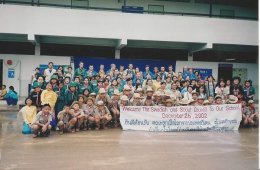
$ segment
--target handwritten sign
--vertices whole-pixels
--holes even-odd
[[[128,106],[120,108],[120,120],[123,130],[132,130],[155,131],[217,131],[234,130],[238,130],[242,117],[240,104],[226,104],[222,105],[196,106],[181,106],[175,107],[153,106]]]

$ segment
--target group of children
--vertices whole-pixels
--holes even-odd
[[[253,98],[255,93],[251,80],[246,80],[244,87],[240,84],[240,77],[234,77],[232,82],[228,80],[219,79],[217,84],[212,76],[208,76],[204,81],[198,72],[194,73],[185,66],[183,72],[177,74],[172,71],[172,66],[168,66],[168,72],[166,72],[165,67],[161,67],[160,71],[156,68],[152,71],[149,70],[149,66],[147,65],[144,72],[140,71],[138,67],[134,69],[131,63],[126,70],[122,65],[118,70],[114,64],[111,64],[111,68],[105,72],[104,65],[100,65],[100,70],[96,72],[92,64],[87,71],[84,67],[84,63],[80,63],[78,68],[73,72],[71,66],[66,74],[61,66],[56,71],[53,67],[53,63],[51,61],[42,76],[36,67],[36,72],[32,78],[32,83],[33,87],[29,96],[25,102],[26,105],[20,111],[23,115],[24,121],[24,125],[30,128],[33,132],[35,137],[40,135],[44,136],[48,136],[51,129],[58,129],[62,135],[65,132],[76,132],[81,130],[96,129],[106,129],[113,126],[116,127],[120,126],[120,106],[159,106],[172,107],[182,105],[191,105],[195,106],[229,104],[241,103],[242,107],[242,125],[258,125],[258,113],[255,108]]]

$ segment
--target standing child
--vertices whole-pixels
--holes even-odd
[[[34,89],[30,94],[30,98],[31,98],[34,105],[36,106],[38,111],[40,111],[41,103],[41,94],[42,92],[40,83],[36,82],[35,81],[33,85]]]
[[[64,95],[65,101],[65,105],[70,105],[75,101],[77,100],[78,94],[77,90],[76,89],[77,84],[74,82],[70,82],[68,90],[66,90]]]

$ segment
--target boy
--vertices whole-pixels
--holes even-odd
[[[95,121],[97,128],[96,126],[96,130],[99,130],[100,129],[100,125],[104,125],[103,126],[104,129],[108,129],[107,126],[106,126],[109,121],[111,121],[112,117],[107,107],[105,106],[103,101],[98,101],[97,104],[97,108],[95,110],[94,115]]]
[[[223,104],[222,99],[222,97],[218,95],[216,96],[215,97],[215,105],[219,105]]]
[[[61,136],[65,131],[70,132],[71,132],[71,127],[72,129],[75,125],[77,121],[77,120],[74,116],[74,119],[72,114],[71,116],[70,110],[70,106],[66,105],[65,105],[63,110],[59,112],[57,118],[58,116],[58,125],[60,132]]]
[[[79,103],[76,101],[72,103],[70,113],[72,114],[73,118],[75,118],[77,120],[76,131],[77,132],[79,131],[81,126],[84,121],[84,113],[82,109],[80,109]],[[75,132],[73,129],[71,132]]]
[[[73,101],[77,100],[78,94],[77,90],[76,89],[77,84],[74,82],[70,82],[68,90],[65,91],[64,97],[65,101],[65,105],[70,105],[74,102]]]
[[[39,135],[41,136],[48,137],[50,135],[50,131],[51,127],[50,122],[52,121],[52,117],[50,113],[51,109],[51,106],[48,104],[44,104],[42,107],[42,111],[39,112],[34,119],[32,125],[33,123],[32,127],[34,131],[33,139],[34,138],[35,138],[39,136]]]
[[[120,94],[119,90],[115,89],[114,91],[114,95],[113,93],[111,104],[110,103],[109,109],[111,112],[113,116],[114,120],[114,127],[118,127],[119,125],[120,109],[119,103],[120,97],[121,94]]]
[[[40,110],[41,102],[41,92],[42,94],[41,86],[38,82],[34,82],[33,86],[34,88],[34,90],[29,94],[31,95],[29,95],[32,100],[33,104],[37,107],[38,111],[40,111],[39,108]]]
[[[92,125],[95,120],[94,117],[95,106],[94,104],[95,100],[91,97],[88,97],[86,101],[87,105],[86,103],[86,106],[83,111],[84,111],[84,130],[87,130],[88,128],[88,123],[92,123]]]

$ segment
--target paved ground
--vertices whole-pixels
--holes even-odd
[[[54,131],[49,138],[40,138],[34,139],[29,135],[22,135],[16,121],[16,113],[10,112],[0,112],[0,170],[7,170],[17,169],[26,170],[44,169],[67,170],[77,170],[81,169],[100,170],[107,169],[120,170],[124,169],[145,170],[171,169],[188,170],[190,169],[195,170],[212,170],[216,169],[220,170],[253,170],[258,169],[258,129],[243,129],[238,132],[186,132],[162,133],[127,131],[123,131],[119,129],[113,129],[97,131],[91,131],[60,135]]]

